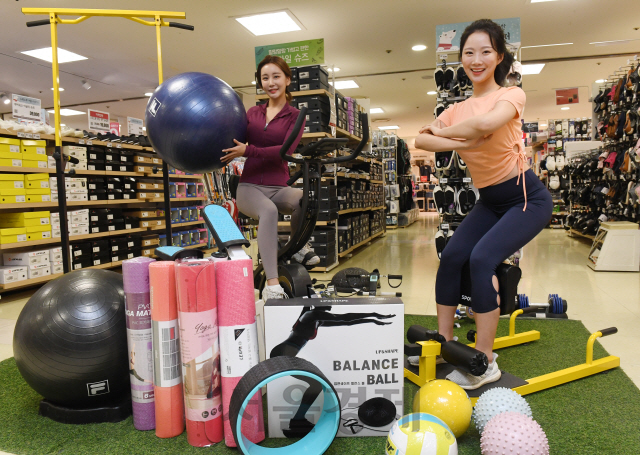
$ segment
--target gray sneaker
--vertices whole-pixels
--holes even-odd
[[[310,243],[307,243],[304,247],[300,249],[297,253],[292,256],[293,260],[305,266],[312,266],[320,263],[320,259],[313,249]]]
[[[493,356],[493,362],[490,363],[485,373],[480,376],[475,376],[465,372],[456,369],[446,377],[446,379],[456,383],[466,390],[474,390],[485,384],[497,381],[501,378],[501,372],[496,361],[498,355],[494,353]]]

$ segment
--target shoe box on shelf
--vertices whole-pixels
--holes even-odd
[[[339,210],[340,210],[337,194],[337,187],[334,185],[323,185],[320,189],[319,209],[318,220],[321,221],[329,221],[337,219]]]
[[[52,239],[52,233],[50,221],[50,214],[47,210],[37,212],[27,212],[3,214],[0,220],[0,244],[7,244],[48,239]]]
[[[323,90],[329,90],[328,71],[319,65],[310,65],[312,66],[297,67],[298,91]]]
[[[307,109],[304,133],[331,132],[330,125],[329,126],[330,120],[331,108],[329,98],[325,95],[313,95],[309,96],[299,96],[294,99],[294,105],[299,109],[306,107]]]
[[[89,209],[84,209],[80,210],[67,212],[67,225],[70,238],[71,237],[81,235],[86,235],[90,233],[89,213]],[[60,216],[59,212],[52,212],[51,215],[52,237],[61,237]]]
[[[353,214],[349,216],[341,217],[338,222],[338,251],[339,253],[353,246],[361,243],[371,236],[370,223],[370,213],[363,213],[361,214]],[[343,233],[347,231],[347,235]]]
[[[131,177],[115,177],[107,176],[105,180],[106,186],[106,196],[108,200],[136,199],[137,183],[136,179]]]
[[[318,267],[327,267],[335,263],[337,258],[336,243],[336,230],[332,227],[326,227],[318,226],[313,232],[309,240],[310,243],[320,260]]]
[[[106,159],[106,153],[105,148],[101,147],[93,146],[89,146],[87,149],[87,170],[98,171],[105,171]]]
[[[62,256],[61,247],[53,247],[55,248],[42,249],[29,251],[5,253],[3,255],[3,267],[0,267],[0,284],[4,284],[22,281],[28,279],[63,273]]]
[[[371,163],[369,172],[371,180],[380,181],[384,180],[383,179],[383,171],[382,164],[376,163]]]
[[[32,174],[0,174],[0,204],[22,203],[41,202],[51,202],[51,192],[48,173],[36,173]]]

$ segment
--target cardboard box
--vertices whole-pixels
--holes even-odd
[[[164,189],[164,185],[161,183],[137,182],[137,189],[140,190],[144,190],[151,191],[160,190]]]
[[[75,157],[82,160],[86,161],[87,159],[87,148],[82,146],[62,146],[63,154],[64,154]]]
[[[18,153],[9,152],[5,151],[0,151],[0,166],[7,167],[23,167],[22,160],[22,153],[18,152]]]
[[[164,219],[156,220],[145,219],[140,222],[140,227],[142,228],[163,227],[167,225],[165,225],[165,221]]]
[[[69,235],[72,236],[86,235],[89,234],[89,227],[88,223],[79,223],[75,224],[69,224],[68,228],[69,230]]]
[[[27,237],[27,241],[31,241],[47,239],[52,239],[52,227],[49,225],[43,225],[41,226],[33,226],[25,227]]]
[[[0,204],[26,203],[26,193],[25,189],[2,189],[0,192]]]
[[[26,280],[28,276],[28,266],[0,266],[0,284],[7,284],[16,282]]]
[[[158,245],[159,243],[159,237],[156,233],[152,235],[146,235],[142,236],[142,247],[148,247],[154,245]]]
[[[27,212],[3,214],[0,218],[0,227],[24,227],[29,226],[50,225],[50,211],[38,211],[36,212]]]
[[[49,262],[46,263],[31,265],[27,267],[28,275],[28,279],[39,278],[44,276],[51,275],[51,268]]]
[[[25,174],[0,174],[0,190],[5,189],[25,189],[25,184],[24,180]]]
[[[155,252],[155,248],[144,248],[146,249],[142,249],[142,256],[149,257],[150,257],[154,256]]]
[[[0,153],[6,152],[7,153],[21,153],[21,144],[19,139],[0,137]]]
[[[87,162],[85,161],[80,161],[78,164],[68,163],[68,167],[69,169],[82,170],[87,170]]]
[[[21,153],[33,154],[46,155],[46,140],[34,140],[23,139],[21,142]]]
[[[59,274],[64,272],[63,263],[62,261],[51,262],[51,273],[52,275]]]
[[[25,174],[24,179],[25,189],[40,189],[51,188],[49,174],[47,173],[35,173],[33,174]]]
[[[333,327],[313,327],[309,337],[316,331],[316,335],[301,348],[296,356],[309,361],[322,371],[337,391],[341,404],[343,420],[354,419],[359,423],[358,410],[365,402],[373,398],[383,398],[395,405],[397,417],[404,414],[403,390],[404,382],[404,305],[399,298],[372,297],[368,298],[308,299],[299,298],[267,301],[264,307],[265,341],[265,352],[269,353],[282,347],[301,324],[301,315],[315,312],[321,321],[323,314],[330,313]],[[299,386],[301,390],[307,390],[308,384],[289,376],[267,385],[269,437],[284,437],[282,430],[289,428],[289,424],[299,407],[299,403],[292,400],[291,391]],[[386,434],[394,422],[386,426],[372,429],[367,425],[355,435],[348,426],[341,425],[337,436],[378,436]],[[231,345],[243,341],[245,346],[250,346],[251,340],[246,339],[251,333],[234,340],[231,330]],[[317,421],[321,407],[310,410],[306,416],[312,422]],[[375,325],[371,321],[381,321],[386,325]],[[221,340],[228,335],[221,331]],[[339,321],[345,321],[345,326],[339,326]],[[244,355],[253,353],[243,350]],[[298,401],[302,394],[296,394]]]
[[[163,193],[155,192],[139,192],[138,194],[138,198],[141,199],[146,199],[163,198]]]
[[[50,263],[54,263],[62,261],[62,252],[61,254],[62,248],[60,247],[57,247],[49,249],[49,259]]]
[[[39,264],[49,264],[49,250],[40,250],[36,251],[3,253],[3,264],[6,266],[27,266]]]
[[[53,202],[52,199],[51,195],[49,192],[46,194],[27,194],[26,197],[26,202],[29,203],[49,202]]]
[[[152,164],[152,158],[148,156],[138,155],[137,154],[134,158],[134,162],[137,163],[143,163]]]

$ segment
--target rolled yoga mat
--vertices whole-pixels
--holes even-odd
[[[222,398],[224,421],[225,444],[230,447],[236,447],[230,423],[229,406],[234,389],[246,372],[259,363],[259,355],[256,322],[255,316],[256,312],[252,274],[253,266],[251,259],[221,260],[215,263],[218,301],[218,319],[221,356]],[[251,399],[244,412],[242,423],[242,434],[253,443],[258,443],[265,439],[261,392],[257,391]]]
[[[220,352],[218,338],[217,307],[216,300],[216,274],[213,260],[207,259],[176,260],[176,274],[178,309],[183,377],[187,439],[190,445],[197,447],[206,447],[223,440],[222,405],[222,396],[220,372]]]
[[[122,265],[123,287],[125,295],[128,351],[134,427],[138,430],[151,430],[155,428],[155,405],[154,401],[152,335],[150,305],[149,265],[156,260],[146,257],[139,257],[123,261]]]
[[[176,294],[175,269],[174,262],[162,261],[153,263],[149,266],[152,328],[153,336],[154,382],[155,403],[156,436],[162,438],[169,438],[177,436],[185,432],[182,375],[180,360],[178,317]]]

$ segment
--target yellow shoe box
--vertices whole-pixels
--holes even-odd
[[[0,227],[22,227],[44,225],[50,225],[50,221],[51,215],[50,211],[35,211],[33,212],[24,212],[3,214],[0,220]]]
[[[25,181],[24,183],[25,175],[23,174],[0,174],[0,190],[7,189],[20,189],[25,188]]]
[[[50,188],[50,175],[47,173],[36,173],[34,174],[25,174],[24,177],[25,189],[37,189]]]
[[[0,166],[7,167],[22,167],[22,153],[14,153],[6,151],[0,151]],[[5,138],[0,138],[1,140]]]
[[[22,153],[22,167],[41,168],[45,169],[48,168],[48,158],[46,154],[45,155],[36,153],[28,153],[24,152],[26,153]]]
[[[49,225],[44,225],[42,226],[32,226],[26,227],[27,240],[30,241],[40,240],[47,239],[52,239],[51,226]]]
[[[4,244],[8,244],[22,242],[27,242],[27,228],[4,228],[0,230],[0,245]]]
[[[45,155],[46,157],[46,140],[27,140],[23,139],[21,142],[21,149],[22,153],[36,154]]]
[[[9,153],[21,153],[20,140],[18,139],[8,138],[4,137],[0,137],[0,153],[4,152]]]
[[[26,193],[25,189],[2,189],[0,192],[0,204],[22,203],[26,202]]]
[[[39,202],[51,202],[51,194],[50,189],[46,188],[42,189],[26,189],[26,203]]]

